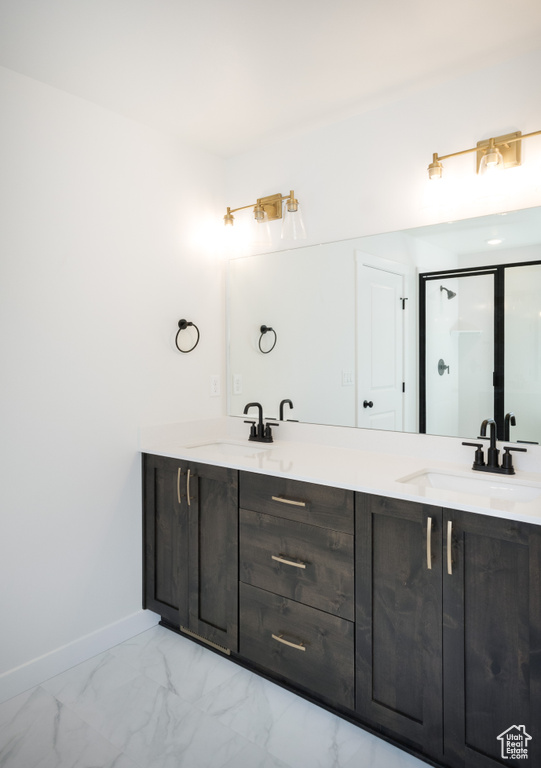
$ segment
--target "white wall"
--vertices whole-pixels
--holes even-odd
[[[224,266],[211,244],[223,207],[223,162],[105,110],[7,70],[0,70],[2,118],[0,125],[1,178],[0,205],[1,420],[2,452],[0,495],[0,623],[0,698],[79,655],[100,651],[100,645],[144,625],[141,609],[141,524],[138,425],[223,415],[223,397],[210,398],[209,375],[225,375]],[[202,339],[193,354],[181,355],[173,347],[177,323],[182,316],[199,324]]]
[[[541,50],[445,84],[439,88],[420,92],[415,96],[342,122],[261,147],[257,150],[229,159],[227,166],[227,204],[233,207],[248,204],[257,197],[278,192],[287,193],[292,187],[303,207],[309,243],[325,242],[395,230],[456,218],[466,218],[496,211],[539,205],[541,201],[541,136],[523,141],[523,167],[506,171],[504,191],[487,189],[476,176],[474,154],[444,161],[446,187],[453,191],[445,204],[435,204],[427,194],[427,168],[434,152],[445,154],[473,147],[479,140],[517,130],[527,133],[541,128],[541,103],[537,97],[541,60]],[[279,239],[279,224],[270,223],[274,250],[283,248]]]

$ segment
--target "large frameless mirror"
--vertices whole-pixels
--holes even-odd
[[[470,437],[477,437],[481,419],[496,417],[502,438],[506,413],[514,414],[515,426],[508,421],[511,440],[541,442],[541,410],[537,405],[541,391],[541,266],[541,207],[231,260],[228,278],[228,414],[242,417],[246,402],[261,402],[266,416],[312,423]],[[272,328],[272,333],[262,333],[261,327]]]

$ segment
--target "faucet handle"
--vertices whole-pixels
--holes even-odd
[[[279,423],[275,422],[267,422],[265,426],[264,432],[263,436],[265,441],[272,442],[273,440],[272,435],[272,431],[271,427],[276,426],[280,426]]]
[[[248,439],[253,440],[257,438],[257,434],[256,423],[254,420],[244,420],[244,423],[249,424],[251,425],[250,430],[250,435]]]
[[[527,452],[527,449],[513,446],[503,446],[504,453],[502,463],[502,471],[506,474],[514,474],[515,472],[512,459],[511,451],[523,452]]]
[[[483,445],[480,443],[466,442],[462,442],[462,445],[476,448],[474,459],[473,467],[474,469],[485,465],[484,455],[483,450]]]

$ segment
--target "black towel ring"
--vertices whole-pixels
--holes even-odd
[[[265,325],[261,325],[260,330],[261,334],[259,340],[259,350],[264,354],[268,354],[273,350],[276,345],[277,337],[276,333],[273,328]],[[274,335],[274,341],[271,347],[267,350],[263,350],[261,346],[261,342],[263,337],[267,332],[272,332]]]
[[[180,319],[178,323],[178,329],[175,339],[175,343],[177,348],[179,352],[184,353],[188,353],[194,350],[199,342],[200,337],[200,333],[198,328],[195,324],[184,319]],[[181,331],[189,327],[189,326],[193,326],[197,333],[197,338],[195,344],[189,349],[180,349],[178,342],[178,338]]]

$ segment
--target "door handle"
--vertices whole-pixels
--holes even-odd
[[[181,504],[180,489],[180,487],[181,467],[178,468],[177,477],[177,495],[178,503]]]
[[[298,568],[302,569],[306,569],[306,563],[299,560],[296,561],[286,557],[281,554],[279,555],[271,555],[271,559],[272,559],[278,562]]]
[[[187,471],[186,489],[187,493],[187,502],[188,506],[191,506],[190,495],[190,483],[191,471],[189,468]]]
[[[306,502],[285,498],[283,497],[271,496],[271,499],[274,501],[286,504],[302,507],[306,507]]]
[[[283,644],[301,651],[306,651],[306,647],[304,643],[296,643],[289,641],[284,638],[282,634],[278,635],[272,633],[271,635],[273,639]]]
[[[447,526],[447,570],[449,575],[452,575],[453,572],[452,567],[452,525],[453,527],[452,521],[448,521]]]
[[[373,406],[373,401],[370,401],[364,400],[363,404],[363,408],[372,408]]]
[[[432,570],[432,555],[431,551],[432,535],[432,518],[428,516],[427,521],[426,546],[427,560],[427,569]]]

